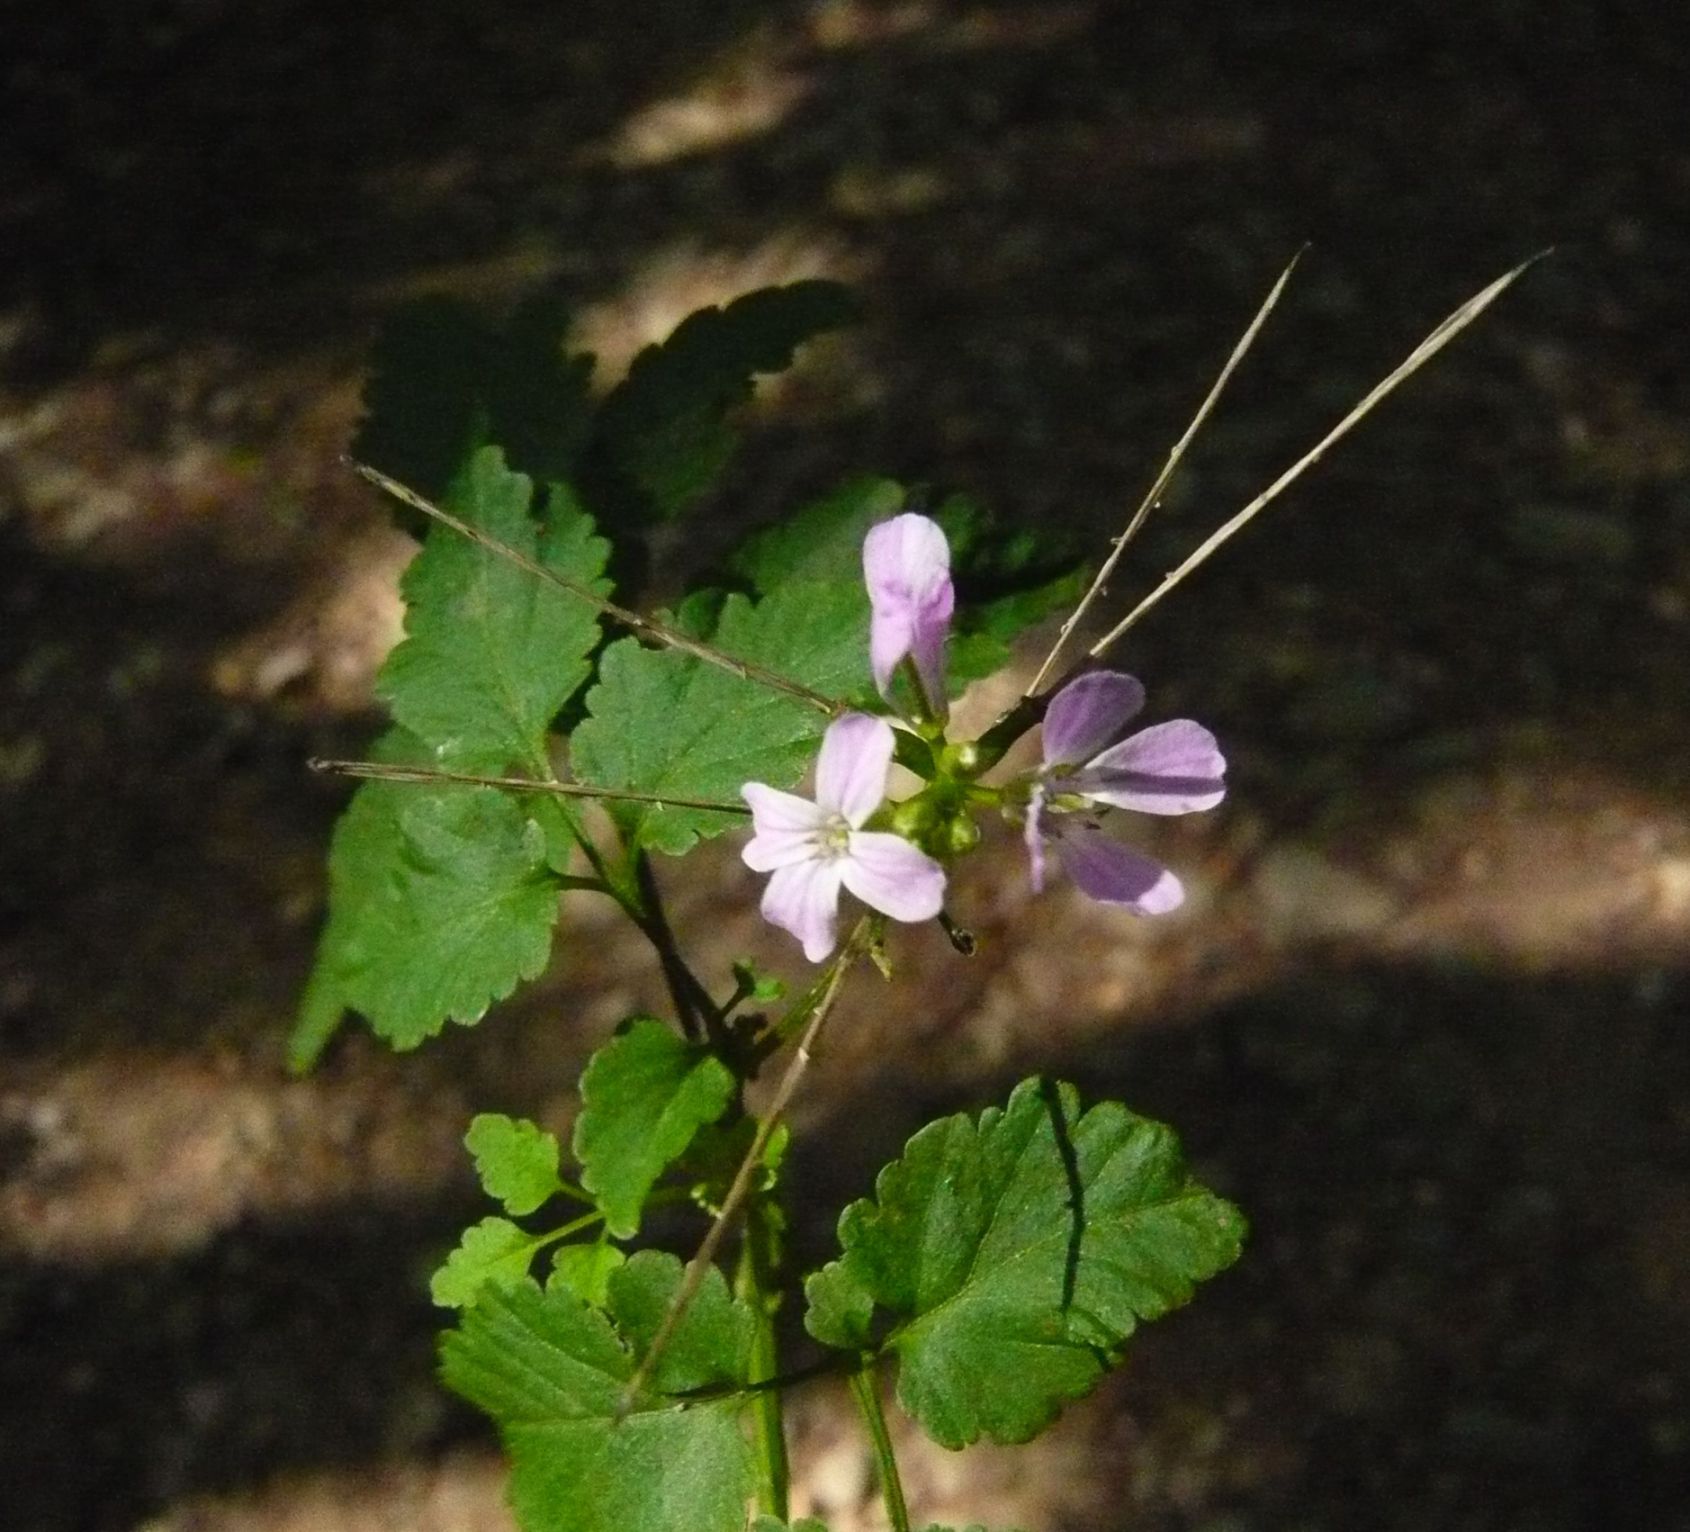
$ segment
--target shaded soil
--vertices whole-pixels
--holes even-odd
[[[340,468],[368,328],[403,296],[444,289],[498,304],[555,289],[612,368],[698,303],[812,271],[856,279],[871,319],[764,398],[735,480],[667,558],[668,579],[845,472],[867,467],[972,491],[1008,513],[1104,538],[1150,474],[1278,267],[1307,238],[1316,248],[1119,586],[1136,592],[1267,480],[1457,300],[1534,248],[1559,253],[1131,641],[1157,710],[1211,722],[1233,760],[1233,801],[1205,823],[1157,828],[1195,893],[1189,917],[1152,928],[1024,893],[1012,846],[989,850],[958,884],[986,952],[962,968],[925,932],[903,949],[916,983],[842,1025],[804,1105],[803,1183],[835,1208],[924,1115],[988,1099],[1026,1068],[1053,1067],[1174,1123],[1256,1230],[1242,1266],[1140,1343],[1128,1371],[1025,1455],[914,1458],[922,1511],[1037,1528],[1690,1528],[1690,1122],[1684,1103],[1690,855],[1684,656],[1690,625],[1690,432],[1684,355],[1690,157],[1676,137],[1690,38],[1641,6],[1404,5],[1337,23],[1318,6],[823,4],[615,7],[172,0],[115,15],[15,0],[0,72],[0,1251],[0,1437],[10,1448],[0,1524],[26,1532],[462,1529],[498,1524],[487,1437],[434,1389],[423,1273],[472,1209],[455,1140],[472,1110],[518,1106],[562,1123],[573,1069],[619,1014],[656,998],[638,948],[571,910],[555,972],[481,1028],[400,1060],[352,1037],[313,1081],[286,1081],[279,1054],[321,911],[323,843],[343,793],[303,772],[306,757],[359,751],[407,546]],[[699,855],[677,900],[709,966],[769,944],[731,851]],[[825,1390],[804,1403],[803,1493],[841,1529],[863,1523],[864,1467]],[[799,1229],[819,1254],[830,1216]]]

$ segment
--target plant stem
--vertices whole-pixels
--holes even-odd
[[[851,1393],[870,1436],[880,1485],[892,1532],[910,1532],[910,1521],[894,1450],[881,1402],[877,1366],[873,1358],[865,1358],[862,1366],[851,1373],[849,1380]]]
[[[689,1039],[697,1039],[701,1033],[713,1044],[720,1042],[721,1016],[710,994],[685,961],[664,908],[661,893],[648,857],[644,851],[635,851],[633,858],[634,875],[643,913],[635,920],[655,950],[683,1031]]]
[[[742,817],[751,815],[749,807],[739,803],[633,790],[601,787],[586,783],[560,781],[554,776],[539,778],[488,775],[366,761],[311,758],[306,768],[320,774],[424,785],[454,785],[495,788],[510,791],[546,794],[558,797],[634,803],[707,811]]]
[[[863,917],[832,961],[821,980],[795,1011],[796,1016],[809,1016],[792,1058],[778,1084],[766,1115],[759,1120],[757,1131],[738,1168],[721,1207],[683,1275],[682,1281],[643,1358],[624,1388],[617,1415],[625,1415],[652,1374],[681,1317],[702,1284],[727,1231],[750,1195],[765,1152],[811,1059],[812,1050],[833,1007],[847,971],[867,947],[872,925],[870,917]]]
[[[1320,441],[1204,541],[1086,653],[1089,660],[1098,661],[1131,626],[1248,523],[1371,412],[1374,407],[1470,325],[1527,270],[1548,254],[1547,250],[1527,260],[1495,280],[1444,318],[1411,352],[1361,399]]]
[[[1063,622],[1059,633],[1023,695],[1028,698],[1038,693],[1052,670],[1063,647],[1097,597],[1105,588],[1125,549],[1156,506],[1190,444],[1211,413],[1241,360],[1251,347],[1279,299],[1304,251],[1299,250],[1282,272],[1232,352],[1189,425],[1170,452],[1162,468],[1110,550],[1080,602]]]
[[[754,1386],[778,1377],[778,1349],[774,1323],[778,1304],[779,1236],[767,1216],[763,1197],[752,1199],[735,1275],[735,1295],[752,1309],[754,1324],[748,1382]],[[772,1388],[752,1393],[759,1510],[784,1522],[788,1515],[788,1490],[790,1475],[785,1438],[781,1390]]]

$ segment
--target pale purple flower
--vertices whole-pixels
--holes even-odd
[[[1178,877],[1153,859],[1110,838],[1085,811],[1064,813],[1053,800],[1067,796],[1094,805],[1172,816],[1215,807],[1223,798],[1225,762],[1211,733],[1193,720],[1179,719],[1156,725],[1114,742],[1144,703],[1144,688],[1135,678],[1120,672],[1094,671],[1075,679],[1050,701],[1043,723],[1043,763],[1034,780],[1024,828],[1035,890],[1043,887],[1047,841],[1079,888],[1093,899],[1123,905],[1141,914],[1167,913],[1183,902],[1184,891]]]
[[[944,532],[936,522],[920,514],[906,513],[871,527],[863,546],[863,568],[872,608],[870,643],[873,678],[882,695],[888,695],[894,670],[906,656],[911,656],[931,707],[944,710],[943,652],[956,599],[950,575],[950,552]]]
[[[740,791],[753,812],[754,835],[742,851],[743,862],[754,871],[772,873],[760,907],[765,918],[798,938],[809,961],[820,962],[836,945],[837,905],[842,887],[871,907],[901,922],[917,922],[936,917],[942,906],[945,878],[941,865],[900,835],[860,828],[883,802],[895,741],[887,721],[862,713],[847,713],[828,726],[817,762],[815,802],[759,783],[746,783]]]

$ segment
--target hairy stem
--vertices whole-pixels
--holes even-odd
[[[792,1057],[776,1088],[774,1096],[733,1179],[721,1207],[683,1275],[682,1281],[646,1352],[623,1391],[618,1413],[625,1416],[651,1375],[685,1311],[697,1293],[733,1220],[745,1205],[770,1142],[810,1062],[814,1047],[834,1006],[846,973],[866,948],[872,925],[870,917],[862,918],[819,982],[794,1011],[797,1016],[809,1015]]]
[[[871,1359],[865,1359],[862,1366],[851,1373],[849,1380],[851,1393],[870,1436],[881,1490],[892,1532],[910,1532],[910,1521],[894,1450],[881,1402],[877,1364]]]

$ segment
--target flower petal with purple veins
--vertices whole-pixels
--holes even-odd
[[[1137,679],[1124,673],[1111,671],[1093,671],[1079,677],[1053,696],[1046,710],[1042,730],[1043,759],[1047,765],[1079,765],[1085,763],[1115,739],[1143,706],[1146,691]]]
[[[742,860],[754,871],[767,872],[802,861],[814,855],[819,835],[834,817],[826,810],[804,798],[757,783],[746,783],[740,791],[752,810],[754,835],[742,850]]]
[[[1190,719],[1176,719],[1147,728],[1096,756],[1062,785],[1111,806],[1154,814],[1175,815],[1211,809],[1224,798],[1225,761],[1211,732]]]
[[[832,952],[837,940],[837,907],[844,863],[840,858],[814,858],[775,869],[759,906],[765,919],[796,937],[801,942],[806,960],[818,963]]]
[[[1065,826],[1061,835],[1052,837],[1065,870],[1084,894],[1097,901],[1122,905],[1138,914],[1153,915],[1168,913],[1184,902],[1184,891],[1178,877],[1155,860],[1115,840],[1092,825]]]
[[[871,602],[871,665],[878,690],[885,696],[897,666],[907,654],[913,657],[930,702],[935,708],[943,708],[943,649],[954,609],[955,595],[951,579],[949,546],[942,529],[932,519],[908,512],[872,527],[865,537],[863,552],[864,576]]]
[[[884,801],[888,773],[896,746],[892,728],[885,720],[862,713],[846,713],[831,724],[825,734],[817,763],[816,802],[822,812],[841,813],[853,829],[860,827]]]
[[[844,887],[865,904],[901,922],[918,922],[936,917],[942,907],[946,876],[941,865],[904,838],[887,832],[858,832],[851,835],[846,855],[840,863]]]
[[[1046,861],[1044,850],[1044,839],[1046,832],[1043,821],[1045,808],[1046,789],[1043,783],[1035,781],[1032,788],[1023,829],[1023,837],[1029,857],[1031,885],[1034,893],[1042,892],[1045,884]]]

